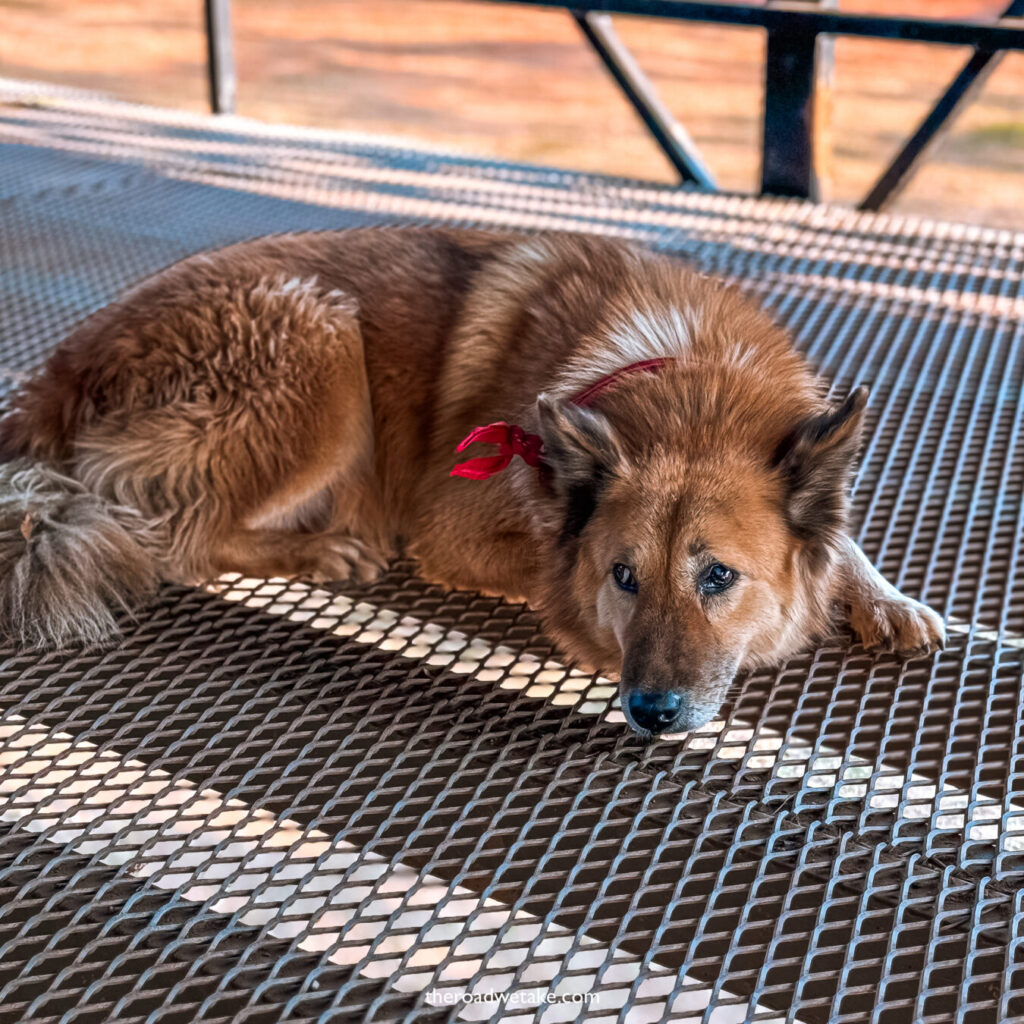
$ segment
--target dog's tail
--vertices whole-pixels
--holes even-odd
[[[94,644],[107,640],[118,632],[117,615],[153,592],[160,577],[158,530],[138,511],[103,499],[47,463],[23,456],[11,458],[7,450],[9,461],[0,463],[0,641],[27,647],[59,648],[78,643]]]

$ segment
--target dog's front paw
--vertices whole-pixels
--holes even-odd
[[[387,564],[385,558],[375,550],[358,539],[339,534],[322,534],[315,538],[307,552],[309,566],[304,575],[318,583],[346,581],[354,579],[360,582],[369,582],[381,575]]]
[[[865,647],[891,650],[904,655],[923,655],[944,647],[946,634],[942,618],[927,606],[894,590],[892,595],[879,596],[871,600],[855,604],[850,608],[850,623]]]

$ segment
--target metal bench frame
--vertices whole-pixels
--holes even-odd
[[[689,135],[663,103],[645,74],[616,34],[610,16],[618,14],[763,28],[767,34],[763,120],[761,194],[821,199],[819,174],[821,145],[816,135],[816,104],[829,76],[831,61],[830,37],[837,35],[974,47],[974,52],[859,205],[862,210],[881,210],[891,204],[908,184],[932,148],[981,89],[1007,50],[1024,50],[1024,0],[1012,0],[1001,18],[988,22],[851,14],[832,9],[833,0],[792,0],[760,4],[700,2],[689,0],[610,0],[567,3],[560,0],[514,0],[520,4],[568,11],[683,182],[715,191],[715,180]],[[234,66],[230,0],[205,0],[210,105],[213,113],[233,113],[236,108],[237,78]]]

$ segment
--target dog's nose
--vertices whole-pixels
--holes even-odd
[[[665,730],[678,716],[683,702],[681,696],[673,692],[644,692],[634,689],[628,696],[628,708],[631,718],[638,728],[656,734]]]

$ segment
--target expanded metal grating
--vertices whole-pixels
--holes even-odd
[[[74,322],[143,275],[201,248],[273,231],[405,220],[594,231],[632,237],[734,278],[772,308],[838,390],[871,383],[869,440],[854,495],[860,541],[889,578],[949,617],[948,650],[922,661],[868,654],[846,637],[744,680],[735,703],[702,732],[644,745],[624,727],[607,681],[565,669],[526,608],[424,585],[403,564],[369,587],[339,588],[227,577],[203,590],[167,587],[113,648],[70,655],[0,653],[0,1022],[535,1021],[896,1023],[1024,1021],[1024,510],[1024,235],[695,192],[483,161],[351,137],[188,117],[8,82],[0,84],[0,365],[5,389],[23,377]]]

